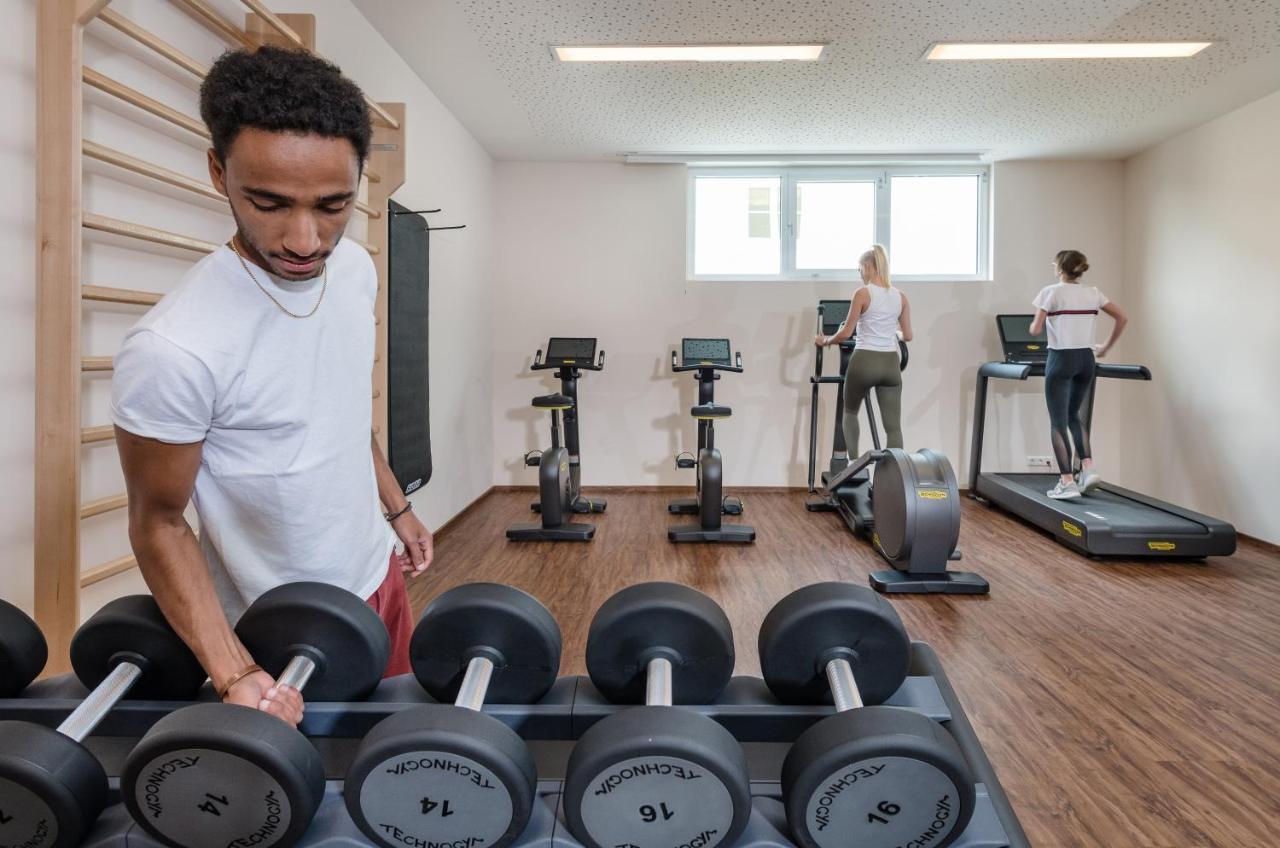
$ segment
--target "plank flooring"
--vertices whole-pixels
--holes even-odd
[[[1199,563],[1093,561],[1077,556],[1028,525],[990,507],[964,499],[960,565],[990,579],[990,596],[897,596],[893,601],[913,637],[931,643],[944,664],[1033,845],[1174,848],[1275,844],[1280,803],[1280,555],[1264,545],[1243,541],[1236,556]],[[528,517],[529,492],[494,492],[458,518],[438,541],[434,565],[409,586],[415,611],[440,592],[461,583],[482,580],[512,584],[535,594],[554,612],[564,632],[563,674],[583,674],[586,629],[595,610],[610,594],[632,583],[658,579],[684,582],[711,595],[725,608],[735,628],[739,674],[758,674],[755,637],[765,613],[783,594],[812,582],[839,579],[866,585],[866,574],[885,567],[866,544],[852,537],[836,515],[807,513],[802,492],[746,493],[746,520],[758,528],[758,542],[752,546],[672,545],[666,539],[668,491],[610,492],[592,543],[507,543],[505,525]]]

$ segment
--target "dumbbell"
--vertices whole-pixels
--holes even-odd
[[[892,606],[870,588],[830,581],[805,587],[783,598],[764,618],[758,644],[763,677],[772,693],[783,703],[802,704],[833,702],[837,712],[802,733],[784,760],[781,782],[786,815],[794,840],[804,848],[895,848],[906,844],[942,848],[961,836],[975,807],[975,781],[957,743],[941,724],[920,713],[904,708],[877,706],[898,690],[907,675],[911,648],[904,626]]]
[[[170,700],[193,700],[207,676],[193,654],[171,628],[151,596],[127,596],[113,600],[93,615],[76,633],[69,648],[73,670],[91,693],[55,730],[25,721],[0,721],[0,846],[78,847],[106,802],[109,781],[100,763],[81,743],[122,698]]]
[[[735,663],[731,625],[722,609],[704,594],[679,584],[655,582],[632,586],[612,596],[595,615],[589,628],[586,661],[592,683],[610,702],[644,703],[597,722],[582,735],[568,761],[563,801],[568,827],[589,848],[695,845],[705,848],[731,845],[746,827],[752,807],[745,755],[729,731],[704,714],[671,706],[676,702],[692,704],[712,702],[728,683]]]
[[[224,848],[240,844],[264,848],[292,845],[306,830],[321,801],[325,785],[324,765],[314,745],[300,732],[274,716],[250,707],[218,702],[183,707],[156,722],[128,756],[121,777],[121,795],[132,818],[154,838],[176,848]],[[313,701],[343,701],[363,699],[376,687],[387,666],[390,644],[385,624],[366,602],[346,590],[326,584],[301,582],[278,586],[259,597],[238,621],[234,632],[258,664],[281,684],[294,687]]]
[[[16,696],[39,675],[47,661],[47,644],[36,623],[19,608],[0,599],[0,698],[11,698]]]
[[[478,583],[459,586],[435,598],[425,610],[411,638],[410,657],[415,675],[428,694],[445,703],[409,708],[382,721],[365,736],[347,774],[344,791],[346,804],[354,823],[378,846],[474,846],[501,848],[519,837],[529,821],[537,789],[534,759],[519,735],[497,719],[479,712],[486,699],[502,703],[530,703],[543,697],[558,676],[562,634],[550,612],[535,598],[517,589],[497,584]]]

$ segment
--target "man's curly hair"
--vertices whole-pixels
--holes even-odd
[[[337,66],[304,50],[262,46],[251,52],[244,50],[227,51],[213,65],[200,87],[200,114],[211,133],[213,148],[220,161],[225,162],[228,150],[241,130],[250,127],[271,131],[315,134],[330,138],[347,138],[354,146],[361,169],[369,151],[372,133],[369,112],[361,91]]]

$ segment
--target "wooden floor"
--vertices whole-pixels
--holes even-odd
[[[1235,556],[1203,563],[1148,564],[1089,561],[1007,515],[965,499],[961,540],[965,568],[989,578],[993,590],[987,597],[895,597],[894,602],[913,637],[932,644],[956,688],[1033,844],[1040,846],[1163,847],[1280,845],[1280,555],[1255,543],[1243,543]],[[482,580],[510,583],[536,595],[555,613],[564,632],[563,674],[582,674],[585,632],[593,612],[610,594],[632,583],[658,579],[682,582],[706,592],[724,606],[736,631],[739,674],[758,674],[755,637],[764,614],[784,593],[813,582],[838,579],[865,585],[867,573],[884,567],[868,546],[851,536],[836,515],[806,513],[803,492],[748,494],[745,517],[758,528],[759,540],[752,546],[672,545],[665,538],[667,492],[612,493],[592,543],[508,543],[502,534],[507,523],[528,519],[529,493],[498,492],[479,502],[448,529],[437,545],[435,565],[410,585],[415,609],[454,584]]]

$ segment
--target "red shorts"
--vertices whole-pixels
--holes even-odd
[[[409,658],[409,645],[413,629],[413,616],[408,599],[405,579],[400,567],[398,554],[393,550],[390,559],[386,578],[367,602],[385,623],[390,639],[391,647],[389,661],[383,676],[388,677],[409,673],[411,669]]]

